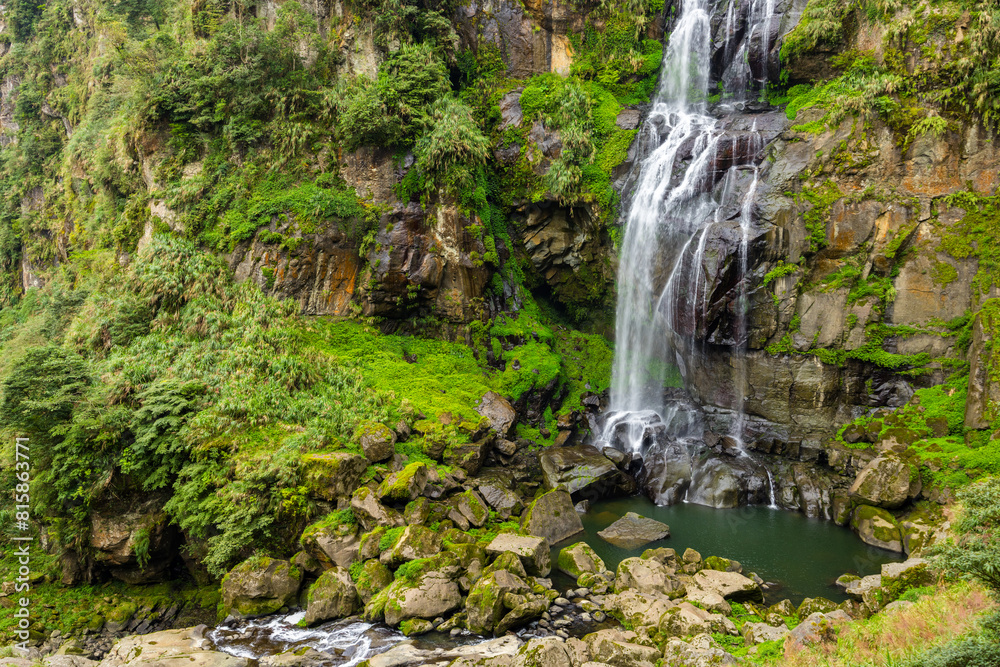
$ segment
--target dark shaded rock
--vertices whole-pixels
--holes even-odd
[[[570,447],[551,447],[544,450],[540,458],[546,489],[563,488],[572,494],[575,499],[587,499],[594,500],[613,495],[623,488],[627,490],[630,486],[625,476],[607,457],[594,447],[589,445],[579,445]]]

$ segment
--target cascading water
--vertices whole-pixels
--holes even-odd
[[[629,206],[618,277],[617,339],[611,390],[611,409],[602,437],[625,451],[645,453],[655,448],[659,460],[645,466],[646,490],[657,502],[670,503],[684,499],[716,505],[730,503],[703,489],[698,480],[715,473],[693,460],[693,452],[704,445],[704,422],[700,409],[686,396],[665,392],[668,376],[678,374],[687,382],[706,342],[705,324],[719,298],[703,267],[735,260],[731,328],[724,336],[731,348],[732,377],[715,379],[729,384],[729,447],[745,457],[743,446],[748,294],[749,249],[763,140],[756,127],[732,120],[759,96],[768,79],[768,50],[772,47],[775,0],[752,0],[743,11],[736,0],[684,0],[665,52],[660,87],[637,142],[639,159]],[[718,231],[738,224],[735,251],[721,257]],[[713,79],[723,90],[722,99],[709,104]],[[759,492],[767,503],[769,481],[760,474]],[[724,43],[719,47],[718,32],[721,26]],[[760,465],[748,460],[747,470]],[[713,15],[717,18],[713,44]],[[758,58],[747,57],[756,49]]]

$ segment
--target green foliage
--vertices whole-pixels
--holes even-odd
[[[364,144],[398,146],[408,144],[428,121],[428,111],[435,101],[445,97],[450,89],[447,70],[438,54],[427,44],[405,45],[390,55],[380,68],[377,79],[373,81],[363,76],[356,79],[345,89],[336,103],[339,112],[338,128],[348,147],[352,149]]]
[[[941,545],[935,545],[932,550],[935,565],[953,575],[977,580],[989,588],[994,596],[1000,596],[1000,540],[996,529],[1000,526],[1000,477],[990,477],[960,491],[958,495],[963,510],[955,525],[957,537]]]
[[[434,103],[429,109],[428,128],[419,138],[414,148],[416,165],[426,180],[425,189],[436,185],[460,196],[475,189],[478,171],[484,167],[490,154],[490,142],[479,129],[468,106],[458,99],[451,97],[443,97]]]

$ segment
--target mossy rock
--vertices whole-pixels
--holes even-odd
[[[901,531],[896,519],[886,510],[868,505],[861,505],[855,509],[851,519],[851,527],[865,543],[885,549],[899,552],[903,550]]]
[[[560,550],[557,562],[557,568],[561,571],[575,579],[579,579],[580,575],[586,573],[596,574],[606,569],[604,562],[586,542],[579,542]]]
[[[377,559],[370,559],[359,565],[352,565],[352,572],[357,571],[357,575],[354,582],[357,593],[363,604],[367,604],[377,593],[390,585],[393,581],[393,573]]]
[[[307,454],[301,458],[301,467],[304,484],[312,497],[328,501],[335,500],[339,497],[348,496],[359,486],[361,478],[369,463],[363,455],[346,452]]]
[[[236,566],[223,578],[221,610],[223,617],[233,616],[247,618],[270,614],[294,602],[297,598],[302,579],[302,572],[287,561],[263,557],[253,557]]]
[[[392,457],[395,452],[396,437],[394,432],[382,423],[367,421],[360,424],[355,433],[355,438],[361,446],[366,459],[376,463],[387,460]]]
[[[388,476],[380,485],[378,489],[378,496],[382,501],[406,502],[413,501],[422,494],[428,480],[429,471],[426,464],[418,461],[407,464],[403,469]]]
[[[805,598],[799,606],[796,613],[799,617],[803,619],[814,613],[826,613],[838,609],[838,604],[828,599],[821,597],[816,598]]]

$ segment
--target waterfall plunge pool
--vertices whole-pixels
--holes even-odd
[[[592,503],[588,512],[581,516],[585,531],[553,546],[552,561],[554,566],[561,548],[580,541],[588,542],[612,571],[625,558],[641,555],[647,548],[667,547],[675,549],[679,555],[689,547],[701,553],[702,557],[718,556],[738,561],[745,572],[755,572],[770,585],[765,598],[769,604],[788,598],[797,605],[806,597],[824,597],[838,602],[848,599],[835,584],[836,577],[848,572],[862,576],[879,573],[882,564],[904,560],[900,554],[869,546],[847,529],[827,520],[809,518],[800,513],[759,506],[749,506],[733,509],[719,509],[687,503],[658,507],[642,495]],[[632,550],[619,548],[603,540],[596,534],[630,511],[663,522],[670,527],[671,537]],[[553,570],[554,585],[560,589],[572,586],[572,580]]]

